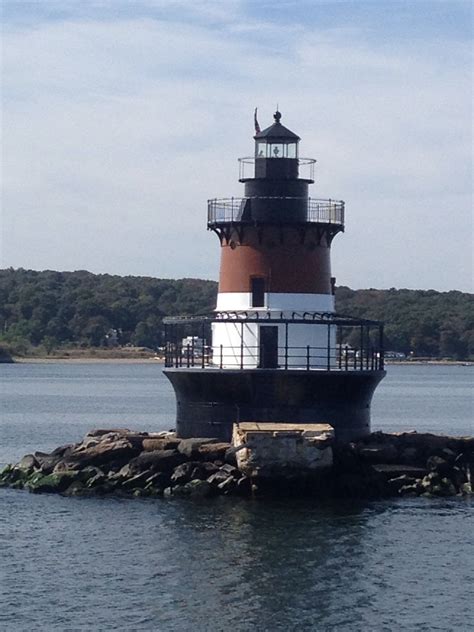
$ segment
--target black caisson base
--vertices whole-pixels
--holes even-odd
[[[231,440],[233,423],[241,421],[249,421],[299,423],[329,423],[335,428],[336,440],[340,442],[351,441],[370,433],[370,405],[375,388],[385,375],[385,371],[354,371],[350,372],[258,369],[252,370],[208,369],[168,368],[163,371],[172,384],[176,395],[177,405],[176,426],[178,437],[215,437],[227,441]]]

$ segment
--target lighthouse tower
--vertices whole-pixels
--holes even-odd
[[[219,238],[221,253],[219,284],[216,309],[212,315],[196,318],[169,318],[165,320],[167,339],[165,373],[173,385],[177,399],[177,431],[179,436],[212,436],[230,440],[233,423],[240,421],[328,423],[334,426],[337,440],[352,439],[370,432],[370,403],[375,387],[383,377],[383,328],[381,323],[336,315],[334,301],[334,279],[331,275],[330,248],[335,235],[344,230],[344,202],[309,198],[309,185],[313,183],[315,159],[299,157],[299,136],[281,124],[281,113],[275,112],[273,124],[262,131],[256,126],[254,156],[240,159],[239,179],[244,185],[244,197],[208,200],[208,226]]]

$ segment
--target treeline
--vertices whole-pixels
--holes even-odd
[[[345,287],[338,287],[336,293],[336,305],[338,313],[384,321],[385,349],[400,352],[418,357],[445,358],[461,360],[474,359],[474,311],[473,295],[457,291],[439,292],[432,290],[418,290],[398,289],[380,290],[372,289],[355,291]]]
[[[67,272],[19,270],[0,270],[0,342],[5,343],[15,352],[27,354],[31,347],[41,346],[48,352],[63,346],[94,347],[120,345],[144,346],[155,349],[163,344],[163,318],[168,315],[205,314],[214,308],[217,289],[216,282],[194,279],[169,280],[146,277],[123,277],[105,274],[96,275],[85,271]],[[336,291],[337,313],[385,321],[386,349],[426,357],[443,357],[463,360],[474,358],[474,316],[472,295],[456,291],[444,292],[413,290],[353,290],[340,286]]]

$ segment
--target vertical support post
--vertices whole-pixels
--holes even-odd
[[[288,322],[286,322],[285,325],[285,370],[289,369],[288,368]]]
[[[380,356],[379,365],[378,369],[383,370],[384,368],[384,326],[382,323],[379,328],[379,350]]]
[[[192,336],[191,353],[191,366],[195,367],[194,366],[194,362],[195,348],[195,343],[194,336]]]
[[[306,361],[307,365],[306,367],[309,372],[310,366],[310,347],[311,346],[307,345],[306,354]]]
[[[244,324],[242,321],[241,326],[241,336],[240,355],[240,365],[241,371],[243,368],[244,346]]]
[[[175,329],[175,360],[176,366],[178,369],[182,353],[181,347],[178,340],[179,331],[178,333],[178,327],[176,324]]]
[[[330,371],[331,365],[330,367],[331,351],[331,347],[330,343],[331,341],[330,330],[330,326],[328,323],[327,332],[327,370]]]
[[[221,343],[220,348],[220,369],[224,368],[223,367],[223,346]]]
[[[345,351],[345,371],[348,371],[349,356],[348,351],[348,346],[346,346]]]
[[[361,325],[360,330],[360,370],[363,370],[364,364],[364,329],[363,325]]]
[[[202,325],[201,331],[202,347],[201,368],[204,368],[205,364],[205,331],[204,322]]]
[[[186,346],[186,365],[188,369],[190,366],[190,347],[189,342]]]
[[[370,328],[368,325],[366,328],[366,341],[367,345],[366,354],[366,368],[368,371],[369,367],[370,349],[371,342],[370,344]]]
[[[342,366],[342,330],[343,332],[342,326],[341,328],[337,330],[336,337],[338,333],[339,335],[339,371],[341,370]]]

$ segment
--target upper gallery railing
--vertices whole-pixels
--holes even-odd
[[[305,180],[314,181],[314,171],[316,160],[312,158],[297,158],[299,159],[285,159],[287,160],[297,160],[298,166],[299,178]],[[243,157],[238,159],[239,163],[239,180],[253,179],[255,176],[255,161],[260,159],[253,157]],[[270,160],[286,160],[283,158],[273,158]],[[262,160],[268,160],[268,158],[262,158]]]
[[[254,197],[234,198],[218,198],[208,200],[208,227],[211,228],[219,224],[236,222],[245,223],[260,221],[258,210],[263,202],[270,210],[273,204],[278,212],[286,206],[290,209],[294,207],[298,209],[293,221],[300,222],[331,224],[343,230],[344,224],[344,202],[338,200],[289,197],[267,197],[258,196]],[[292,214],[290,211],[285,217],[285,223],[292,220]]]

